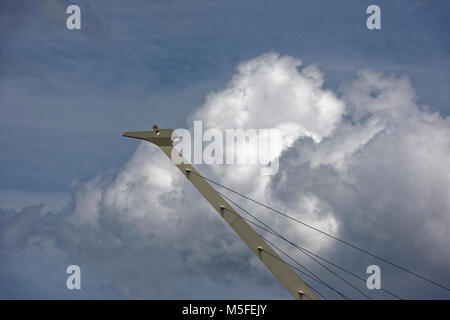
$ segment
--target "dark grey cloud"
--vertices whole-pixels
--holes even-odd
[[[448,120],[430,112],[437,109],[442,116],[448,114],[448,40],[448,1],[382,1],[384,31],[370,34],[364,27],[365,9],[370,2],[341,1],[338,7],[336,3],[248,1],[231,2],[209,1],[81,1],[84,32],[69,32],[65,27],[65,1],[7,1],[0,2],[0,144],[3,155],[0,159],[0,188],[73,192],[74,200],[66,210],[46,213],[44,208],[35,207],[17,211],[2,211],[1,273],[2,297],[156,297],[287,297],[281,287],[256,264],[239,240],[214,216],[199,227],[180,214],[197,207],[201,200],[198,195],[170,186],[184,196],[166,190],[147,203],[148,195],[160,188],[138,178],[150,176],[147,171],[125,170],[136,175],[132,181],[114,178],[135,148],[135,144],[124,142],[120,135],[125,130],[146,129],[156,122],[175,127],[185,126],[185,118],[202,103],[209,92],[220,92],[240,61],[274,50],[302,58],[306,65],[317,63],[326,74],[323,87],[332,89],[347,106],[348,123],[340,124],[334,133],[318,144],[304,137],[281,157],[281,169],[262,194],[258,187],[259,179],[240,181],[219,173],[226,183],[265,199],[292,213],[302,209],[303,217],[332,230],[336,221],[340,235],[448,283],[448,257],[444,245],[448,240],[448,177],[443,172],[448,156]],[[269,221],[299,241],[304,241],[322,253],[364,273],[362,266],[375,261],[364,260],[309,233],[265,215]],[[386,87],[360,81],[350,88],[343,84],[354,78],[354,71],[368,67],[387,73],[408,74],[417,94],[417,101],[411,100],[411,92],[403,82],[383,77],[378,78]],[[389,271],[387,281],[407,293],[442,297],[441,292]],[[64,267],[72,263],[80,263],[88,285],[81,293],[68,293],[64,286]],[[192,220],[197,224],[214,212],[205,205]],[[172,221],[159,221],[153,207],[156,203],[162,216],[171,216]],[[383,111],[384,103],[390,108],[399,103],[415,107]],[[397,101],[375,98],[380,91],[396,97]],[[130,198],[119,203],[110,200],[125,193]],[[70,190],[71,181],[78,178],[83,181]],[[235,248],[226,256],[226,242]],[[395,95],[390,86],[408,95]],[[116,186],[131,184],[127,192]],[[95,197],[82,190],[90,187]],[[140,158],[145,165],[154,160]]]
[[[322,93],[337,106],[346,105],[345,109],[337,108],[342,118],[317,118],[317,128],[324,122],[333,128],[316,135],[303,131],[294,144],[285,146],[281,153],[279,173],[270,177],[262,176],[252,167],[203,168],[208,176],[215,175],[225,183],[250,194],[320,228],[443,283],[448,283],[450,259],[446,247],[448,242],[450,178],[441,170],[450,159],[448,119],[417,104],[414,91],[406,77],[387,76],[370,70],[361,71],[354,81],[346,85],[342,97],[331,96],[320,88],[322,75],[317,68],[297,69],[298,60],[270,54],[242,63],[240,71],[257,62],[254,72],[236,77],[223,91],[213,93],[199,114],[201,119],[209,123],[233,124],[234,119],[211,119],[208,110],[227,108],[229,98],[235,102],[237,117],[246,108],[237,89],[245,85],[256,102],[263,95],[269,105],[279,99],[292,107],[280,112],[265,125],[283,127],[283,111],[288,113],[313,92],[320,97]],[[57,212],[45,212],[42,207],[32,207],[17,211],[1,211],[1,238],[2,274],[8,285],[2,288],[2,297],[39,297],[41,291],[48,290],[45,297],[126,298],[289,298],[278,283],[157,148],[143,143],[123,169],[114,174],[101,174],[87,181],[79,181],[72,184],[73,199],[65,209]],[[379,264],[382,268],[382,282],[384,287],[406,298],[446,298],[444,293],[372,258],[363,256],[306,229],[252,206],[251,210],[292,240],[364,276],[368,264]],[[64,271],[67,264],[79,264],[86,273],[82,292],[70,295],[64,287]],[[296,95],[286,94],[286,90],[276,90],[269,95],[261,84],[260,77],[271,83],[272,71],[285,72],[295,85]],[[342,291],[354,296],[350,290],[300,255],[300,259],[321,276]],[[301,104],[302,112],[317,109],[315,99]],[[295,123],[301,128],[311,119],[298,118]],[[271,109],[260,105],[259,110],[270,114]],[[299,253],[290,247],[287,252],[298,257]],[[329,297],[337,297],[328,291]]]
[[[185,298],[216,298],[255,297],[254,293],[260,290],[259,298],[284,298],[289,297],[268,271],[255,264],[255,257],[220,218],[181,177],[177,177],[179,171],[167,162],[154,147],[146,148],[141,146],[135,160],[113,180],[109,177],[100,177],[74,186],[74,199],[64,210],[57,212],[45,212],[42,206],[29,207],[19,211],[13,210],[1,210],[1,273],[4,280],[0,294],[2,298],[122,298],[154,299]],[[70,263],[80,265],[82,272],[82,289],[79,293],[65,289],[65,270]],[[161,171],[171,176],[175,181],[161,187],[151,180],[157,179]],[[139,162],[148,157],[158,159],[152,164]]]
[[[446,248],[449,238],[450,187],[449,178],[443,169],[450,160],[449,119],[419,107],[407,79],[387,77],[367,71],[351,84],[345,97],[355,122],[345,119],[332,136],[325,139],[318,144],[309,139],[298,140],[293,148],[284,154],[280,163],[280,172],[271,182],[271,195],[293,212],[297,211],[299,195],[316,198],[321,205],[316,210],[326,213],[331,210],[339,225],[339,236],[411,269],[443,283],[449,283],[450,257]],[[386,286],[396,287],[408,298],[421,298],[426,291],[432,297],[446,297],[445,291],[427,284],[375,259],[364,259],[360,254],[335,243],[326,251],[342,264],[350,262],[353,269],[363,271],[365,261],[381,265],[388,280],[384,282]]]

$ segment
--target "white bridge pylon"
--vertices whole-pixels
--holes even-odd
[[[298,275],[272,248],[234,209],[196,170],[192,165],[184,160],[180,164],[173,162],[178,168],[193,185],[212,206],[226,222],[238,235],[281,283],[296,300],[319,300],[319,298],[315,293]],[[179,152],[173,149],[172,138],[173,129],[159,129],[155,124],[152,131],[145,131],[125,132],[122,136],[145,140],[156,145],[172,160],[172,152]],[[179,154],[180,159],[183,157]]]

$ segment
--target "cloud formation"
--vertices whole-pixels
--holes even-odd
[[[277,128],[285,132],[285,143],[279,151],[280,169],[275,176],[260,176],[258,166],[219,166],[200,169],[205,174],[322,229],[433,276],[449,284],[450,252],[445,248],[450,239],[450,175],[446,167],[450,161],[450,121],[416,102],[414,90],[406,77],[387,76],[370,70],[360,71],[355,80],[342,86],[341,92],[335,93],[323,88],[324,74],[315,66],[303,67],[299,59],[271,52],[241,63],[225,89],[210,94],[202,107],[193,112],[189,120],[203,120],[208,128]],[[0,297],[39,296],[47,283],[39,283],[27,264],[28,255],[50,258],[36,260],[43,279],[53,279],[49,297],[71,297],[62,283],[50,275],[65,263],[79,263],[89,279],[83,290],[86,297],[157,298],[209,298],[209,287],[224,298],[289,298],[281,287],[189,183],[157,148],[147,143],[142,143],[124,168],[115,175],[100,175],[88,181],[75,183],[71,205],[60,212],[45,212],[38,206],[19,211],[5,210],[1,213],[0,273],[8,285],[0,290]],[[250,207],[269,224],[303,246],[332,258],[364,273],[366,265],[336,244],[295,224]],[[405,277],[389,271],[385,276],[393,284],[407,284],[398,291],[406,294],[415,284],[406,283]],[[35,291],[17,292],[10,288],[21,282],[31,283]],[[443,296],[441,291],[429,291],[434,296]]]
[[[406,77],[386,76],[373,71],[365,70],[358,73],[357,79],[344,87],[342,99],[346,102],[347,110],[344,119],[331,136],[318,143],[307,139],[299,139],[280,161],[280,173],[271,182],[271,194],[295,210],[296,206],[295,200],[300,195],[317,199],[322,205],[333,209],[333,216],[339,223],[339,233],[342,237],[431,277],[449,284],[450,254],[446,248],[450,237],[450,176],[445,168],[450,161],[450,121],[428,107],[417,105],[413,88]],[[422,290],[431,290],[428,286],[407,277],[400,273],[389,273],[385,275],[392,276],[391,283]],[[337,259],[342,251],[331,247]],[[445,292],[428,294],[440,298]]]

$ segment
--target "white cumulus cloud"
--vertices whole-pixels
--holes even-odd
[[[341,92],[335,93],[323,88],[324,75],[315,65],[303,67],[299,59],[270,52],[239,64],[235,74],[224,89],[208,95],[203,106],[194,111],[187,121],[202,120],[206,128],[281,129],[285,135],[285,143],[277,152],[281,162],[278,173],[272,176],[260,176],[259,166],[215,166],[202,169],[205,174],[233,188],[258,199],[317,227],[417,269],[449,283],[450,253],[447,248],[450,238],[450,120],[417,104],[414,90],[406,77],[387,76],[370,70],[360,71],[355,80],[342,86]],[[8,259],[10,248],[16,247],[19,252],[31,246],[24,234],[51,239],[64,250],[65,254],[82,260],[108,280],[99,284],[96,292],[100,295],[107,289],[122,297],[209,297],[198,292],[205,288],[227,288],[222,292],[243,292],[241,282],[247,279],[265,297],[282,296],[282,290],[240,240],[157,147],[142,142],[126,166],[113,177],[100,176],[74,186],[74,201],[66,211],[50,216],[31,210],[2,214],[4,232],[0,252]],[[363,273],[366,266],[361,264],[340,247],[326,238],[245,202],[241,202],[279,231],[309,249],[328,256]],[[402,276],[387,272],[386,276],[395,285],[404,284]],[[406,293],[415,284],[408,284],[406,289],[396,291]],[[11,265],[5,262],[2,272]]]

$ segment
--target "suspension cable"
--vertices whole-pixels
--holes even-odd
[[[199,174],[195,172],[190,172],[218,186],[223,188],[244,198],[268,209],[297,223],[301,224],[326,236],[344,244],[367,255],[371,256],[377,259],[386,263],[425,281],[429,283],[437,286],[447,291],[450,291],[450,288],[442,284],[436,282],[428,278],[397,264],[386,259],[360,247],[317,228],[280,211],[273,208],[257,200],[251,198],[241,193],[223,185],[213,180]]]

